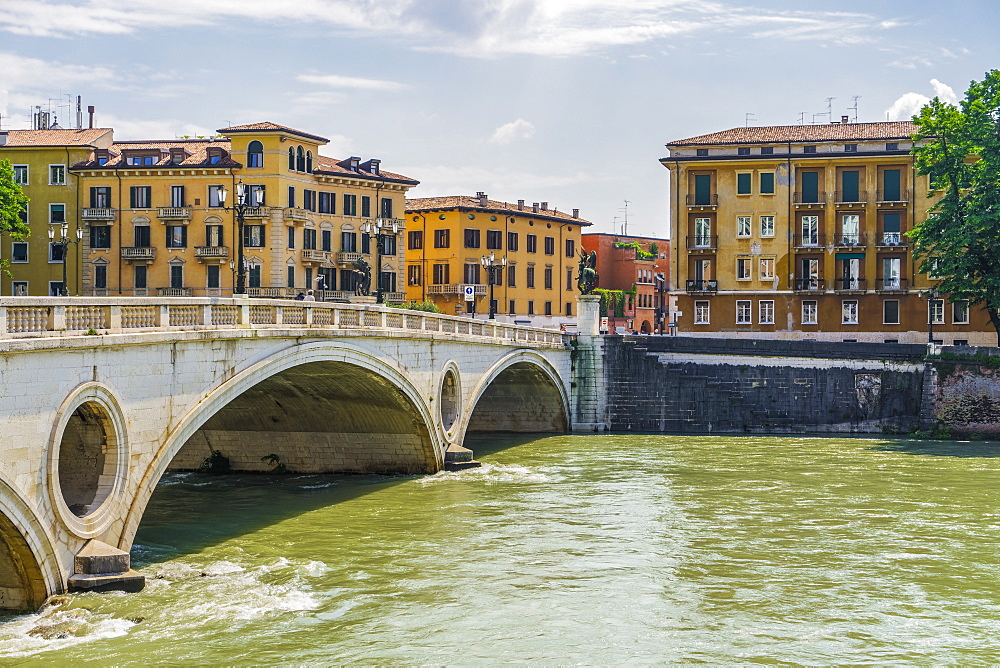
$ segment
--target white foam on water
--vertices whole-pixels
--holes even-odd
[[[0,657],[11,658],[27,657],[44,652],[63,649],[99,640],[123,636],[134,626],[135,622],[89,611],[82,608],[65,609],[59,608],[44,608],[41,612],[18,617],[0,625]]]
[[[418,479],[418,484],[426,485],[457,481],[475,481],[482,480],[488,484],[509,483],[527,483],[548,482],[552,480],[546,468],[533,468],[528,466],[512,464],[494,464],[486,463],[479,467],[457,471],[443,471]]]
[[[304,566],[300,566],[299,569],[306,577],[318,577],[323,575],[330,571],[330,569],[323,561],[311,561]]]

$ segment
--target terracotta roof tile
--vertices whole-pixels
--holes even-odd
[[[175,140],[115,142],[109,149],[109,159],[103,166],[96,163],[96,158],[74,165],[75,169],[134,167],[176,166],[189,167],[193,166],[230,167],[238,167],[242,165],[230,157],[231,146],[229,140],[186,139]],[[130,165],[126,164],[127,152],[152,152],[160,152],[160,159],[152,165]],[[209,165],[208,148],[220,148],[224,153],[219,162]],[[187,155],[181,163],[172,163],[170,149],[183,148]]]
[[[316,165],[314,168],[314,172],[338,175],[348,175],[362,178],[395,181],[417,185],[419,182],[409,177],[393,173],[380,169],[377,174],[359,169],[358,171],[353,171],[342,165],[346,161],[319,155],[316,159]]]
[[[702,145],[762,143],[881,140],[907,139],[918,131],[916,125],[909,121],[887,122],[783,126],[741,127],[669,142],[666,147]]]
[[[288,133],[319,141],[323,143],[328,143],[328,139],[323,137],[271,122],[260,122],[254,123],[227,127],[217,130],[220,134],[225,134],[246,132],[277,131]]]
[[[553,209],[541,210],[535,213],[530,205],[525,205],[525,209],[519,209],[517,204],[487,199],[487,206],[483,207],[478,197],[458,195],[450,196],[406,199],[406,209],[407,213],[456,209],[475,209],[487,212],[507,213],[525,217],[540,218],[555,220],[561,222],[570,222],[584,226],[588,226],[592,223],[581,218],[574,218],[571,214]]]
[[[91,144],[113,130],[108,128],[62,129],[40,130],[7,130],[7,140],[5,146],[10,147],[24,146],[28,147],[39,146],[64,146],[87,145]]]

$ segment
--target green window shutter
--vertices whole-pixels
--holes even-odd
[[[751,173],[739,173],[737,176],[737,194],[745,195],[751,193]]]
[[[888,213],[883,216],[883,231],[889,233],[896,233],[900,232],[900,214]]]
[[[883,170],[883,201],[900,201],[901,172],[897,169]]]
[[[694,179],[695,191],[695,205],[707,205],[711,204],[711,176],[706,174],[704,175],[695,175]]]
[[[775,185],[774,174],[773,172],[764,172],[760,174],[760,194],[773,194]]]
[[[801,187],[802,201],[806,203],[814,203],[818,201],[818,172],[803,172],[801,175]]]
[[[859,202],[859,171],[844,171],[842,174],[842,196],[840,201],[845,202]]]

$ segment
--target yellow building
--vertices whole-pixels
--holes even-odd
[[[247,193],[242,232],[247,292],[252,296],[288,297],[313,288],[327,298],[347,298],[354,290],[354,261],[364,257],[376,273],[375,250],[381,250],[379,274],[386,297],[402,299],[403,254],[396,251],[396,233],[406,228],[401,218],[406,191],[418,181],[381,170],[379,159],[332,159],[318,153],[326,138],[267,122],[223,128],[215,138],[115,142],[97,149],[71,169],[80,178],[80,218],[88,227],[83,242],[83,284],[85,294],[131,295],[218,296],[231,294],[237,281],[239,221],[233,209],[240,186]],[[382,232],[382,249],[376,249],[365,229]]]
[[[917,176],[910,151],[916,127],[910,122],[849,123],[845,116],[839,124],[736,128],[668,143],[670,155],[660,161],[669,170],[672,250],[671,277],[681,313],[677,328],[685,335],[728,336],[738,332],[764,337],[916,343],[927,341],[929,320],[933,320],[934,338],[946,344],[997,345],[984,312],[965,301],[927,300],[927,290],[936,282],[918,270],[906,232],[925,219],[931,202],[928,178]]]
[[[575,322],[574,300],[582,228],[592,224],[580,218],[576,208],[571,214],[548,208],[546,201],[528,206],[521,199],[515,204],[488,199],[482,191],[474,197],[454,196],[410,199],[405,202],[409,228],[406,240],[406,297],[414,301],[431,301],[447,313],[489,313],[491,287],[494,311],[498,320],[556,326]],[[474,299],[469,307],[464,295],[465,286],[472,286]],[[491,255],[493,270],[488,269]]]
[[[64,224],[69,241],[76,242],[76,229],[82,224],[79,218],[79,182],[69,167],[87,158],[95,150],[106,149],[112,144],[112,130],[106,128],[69,130],[56,128],[37,130],[12,130],[0,132],[0,159],[7,159],[12,163],[16,180],[30,200],[25,215],[31,234],[23,240],[5,238],[0,241],[0,256],[9,261],[10,276],[4,274],[0,280],[0,292],[4,295],[57,295],[66,292],[76,294],[80,291],[79,272],[82,253],[81,243],[60,244]],[[50,227],[57,243],[51,243],[49,236]],[[67,276],[66,285],[62,284],[64,271]]]

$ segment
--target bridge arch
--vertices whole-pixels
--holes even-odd
[[[49,595],[65,591],[65,579],[59,568],[60,561],[53,546],[53,541],[31,508],[18,494],[13,486],[0,476],[0,609],[27,610],[37,609]]]
[[[310,472],[434,472],[443,466],[443,450],[433,417],[420,392],[401,369],[388,360],[357,346],[328,342],[315,342],[287,347],[251,365],[214,389],[185,415],[161,445],[138,485],[118,546],[128,550],[155,485],[176,458],[181,458],[179,468],[192,468],[219,445],[227,443],[225,431],[238,428],[240,435],[227,441],[245,448],[246,452],[229,451],[239,456],[232,462],[237,470],[268,470],[270,466],[260,458],[274,452],[291,470]],[[342,458],[345,447],[371,448],[367,455],[356,448],[359,459],[353,463]]]
[[[502,358],[486,373],[476,387],[470,403],[469,417],[465,425],[463,436],[469,432],[567,432],[569,427],[570,404],[567,392],[558,372],[545,357],[532,351],[520,350]]]

